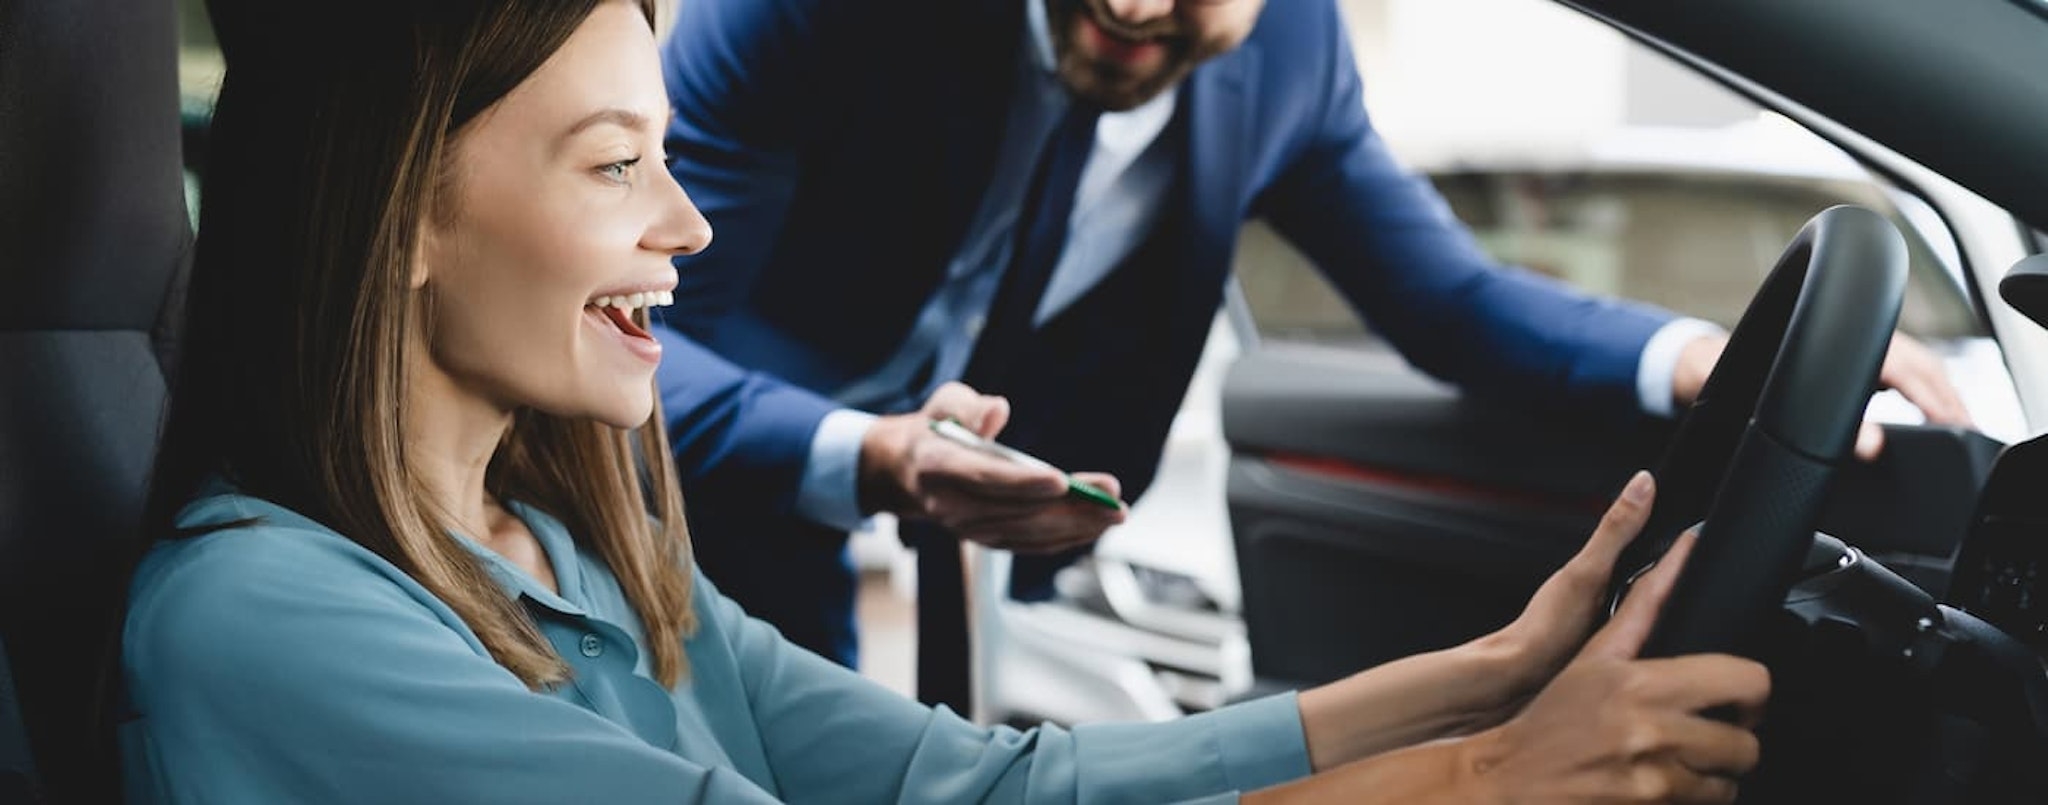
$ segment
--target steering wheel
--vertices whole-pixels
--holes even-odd
[[[1790,243],[1731,333],[1724,352],[1653,469],[1658,489],[1652,514],[1640,535],[1622,554],[1612,587],[1618,594],[1687,528],[1699,523],[1701,534],[1642,654],[1647,657],[1723,651],[1762,660],[1753,639],[1793,585],[1814,538],[1814,527],[1836,466],[1848,456],[1897,323],[1908,268],[1904,240],[1885,217],[1865,208],[1844,205],[1826,209],[1809,220]]]

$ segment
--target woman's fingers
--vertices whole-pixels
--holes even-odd
[[[1750,730],[1707,718],[1695,716],[1680,716],[1672,719],[1666,727],[1673,733],[1674,759],[1688,769],[1702,774],[1727,777],[1737,777],[1754,767],[1760,760],[1761,745],[1756,735]]]
[[[1697,531],[1689,530],[1677,539],[1650,571],[1638,579],[1630,588],[1614,617],[1589,641],[1582,654],[1597,654],[1622,659],[1635,657],[1653,629],[1658,615],[1698,537]]]
[[[1630,479],[1606,511],[1587,541],[1569,563],[1579,571],[1597,575],[1603,580],[1610,574],[1618,557],[1640,531],[1650,515],[1655,494],[1655,481],[1648,472],[1639,470]]]
[[[1731,723],[1738,727],[1753,728],[1760,723],[1770,690],[1770,677],[1766,667],[1753,661],[1727,654],[1697,654],[1680,657],[1655,659],[1640,661],[1658,682],[1643,695],[1646,702],[1683,712],[1730,711],[1735,716]]]
[[[1739,792],[1738,781],[1732,777],[1694,771],[1681,766],[1664,771],[1665,781],[1659,785],[1665,795],[1652,798],[1658,802],[1691,804],[1732,803]]]

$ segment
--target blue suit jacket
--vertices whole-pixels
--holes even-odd
[[[790,506],[814,426],[833,405],[821,395],[879,365],[899,346],[963,235],[993,164],[1024,26],[1024,0],[692,0],[683,3],[664,60],[675,113],[668,144],[676,175],[714,227],[715,241],[700,255],[683,258],[660,380],[672,438],[693,494],[753,508]],[[1003,438],[1064,467],[1113,471],[1133,497],[1147,486],[1218,305],[1243,221],[1261,216],[1309,257],[1369,322],[1419,368],[1471,389],[1632,411],[1639,349],[1670,314],[1639,305],[1585,297],[1534,273],[1500,266],[1483,254],[1430,185],[1398,166],[1368,120],[1354,59],[1334,0],[1270,0],[1245,45],[1202,66],[1187,80],[1170,132],[1184,147],[1182,169],[1154,234],[1104,281],[1044,325],[1008,377],[1015,419]]]

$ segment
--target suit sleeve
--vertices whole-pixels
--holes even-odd
[[[789,802],[1010,803],[1235,803],[1239,794],[1308,775],[1307,751],[1294,694],[1281,694],[1167,722],[1079,725],[1070,730],[1047,724],[1027,730],[974,725],[947,708],[922,705],[785,641],[771,626],[750,618],[699,575],[697,602],[707,630],[691,643],[693,665],[706,670],[726,665],[741,688],[782,794]],[[706,675],[699,684],[718,684]]]
[[[1484,253],[1431,184],[1400,166],[1367,117],[1359,75],[1342,25],[1330,24],[1307,36],[1322,37],[1320,76],[1304,78],[1330,88],[1319,96],[1328,104],[1312,115],[1301,151],[1258,203],[1277,229],[1310,256],[1356,310],[1415,366],[1437,377],[1483,393],[1520,395],[1516,399],[1617,410],[1635,410],[1639,356],[1650,335],[1675,316],[1644,304],[1589,295],[1523,267],[1501,265]]]
[[[751,497],[766,496],[777,511],[794,511],[814,435],[825,416],[839,407],[832,401],[764,373],[740,368],[675,329],[657,325],[653,333],[664,347],[656,378],[669,438],[685,490],[715,495],[733,490]]]
[[[678,258],[679,283],[675,302],[654,321],[665,353],[657,378],[670,438],[685,485],[693,491],[767,501],[779,512],[793,511],[813,437],[825,415],[839,407],[831,400],[772,375],[737,365],[706,345],[705,335],[719,320],[737,313],[780,235],[797,179],[797,136],[807,129],[801,116],[821,109],[807,72],[819,59],[783,58],[790,53],[808,54],[823,46],[818,4],[810,0],[776,0],[772,2],[685,2],[660,54],[674,117],[665,136],[673,174],[714,227],[713,243],[702,253]]]

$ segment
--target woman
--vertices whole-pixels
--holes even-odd
[[[1514,625],[1465,646],[1402,660],[1311,691],[1284,694],[1162,724],[987,729],[908,700],[787,643],[696,576],[651,381],[661,350],[644,327],[675,281],[670,258],[705,248],[712,232],[659,162],[666,114],[649,0],[440,0],[289,5],[220,0],[210,3],[229,68],[218,100],[182,365],[156,477],[157,540],[136,570],[121,651],[130,708],[121,739],[134,802],[561,802],[1390,801],[1597,797],[1726,801],[1757,756],[1752,724],[1769,686],[1761,666],[1735,658],[1633,659],[1691,541],[1686,538],[1584,647],[1613,558],[1647,515],[1651,481],[1639,475],[1573,562],[1545,585]],[[959,394],[955,414],[977,422],[1002,401]],[[1745,715],[1740,726],[1693,715],[1723,704]]]

